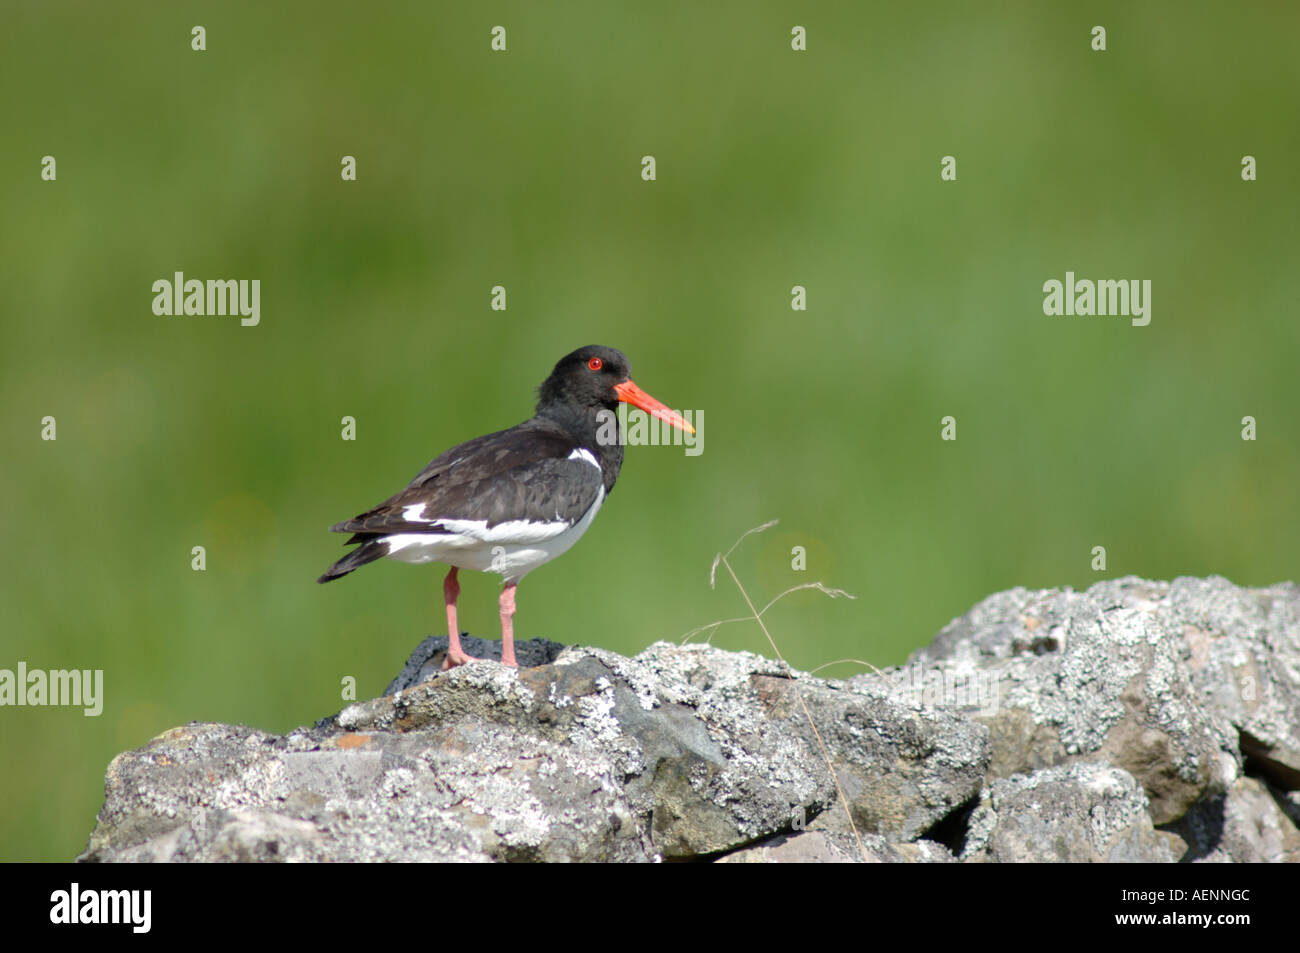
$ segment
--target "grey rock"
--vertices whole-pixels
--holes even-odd
[[[892,843],[882,835],[864,834],[860,845],[853,835],[825,830],[808,830],[785,835],[780,835],[722,856],[715,863],[952,863],[957,859],[943,845],[924,839],[914,842]]]
[[[1184,817],[1169,827],[1187,844],[1183,859],[1198,863],[1229,862],[1246,862],[1259,863],[1300,862],[1300,832],[1287,812],[1288,800],[1263,782],[1249,776],[1237,779],[1227,792],[1199,803]]]
[[[915,653],[906,671],[892,675],[896,683],[915,677],[918,667],[991,685],[997,703],[982,710],[957,706],[991,728],[991,777],[1004,777],[1073,762],[1102,760],[1128,770],[1144,786],[1156,824],[1174,823],[1197,803],[1223,794],[1246,769],[1271,776],[1284,790],[1299,787],[1300,745],[1300,589],[1289,583],[1261,590],[1243,589],[1219,578],[1151,582],[1131,577],[1097,584],[1081,594],[1069,589],[1031,592],[1020,588],[992,596],[946,627],[930,646]]]
[[[448,636],[428,636],[415,648],[399,673],[385,689],[384,695],[390,695],[428,680],[440,673],[448,650],[449,640]],[[553,663],[564,649],[565,645],[544,639],[515,641],[516,660],[521,667],[528,668]],[[461,636],[462,649],[471,657],[496,661],[501,660],[502,644],[499,640],[481,639],[465,633]]]
[[[1167,863],[1175,861],[1181,853],[1181,842],[1169,834],[1155,830],[1148,811],[1149,802],[1134,778],[1122,769],[1102,764],[1077,763],[1066,767],[1043,769],[1030,775],[994,780],[971,816],[969,838],[961,860],[980,862],[1098,862]]]
[[[1291,583],[1251,591],[1217,578],[1151,582],[1130,578],[1100,583],[1085,592],[1015,590],[991,596],[951,623],[903,668],[842,681],[818,679],[756,655],[658,643],[636,657],[536,640],[518,644],[520,671],[482,660],[442,673],[446,638],[422,641],[386,694],[279,737],[242,726],[191,723],[114,759],[107,772],[105,803],[81,861],[596,861],[721,860],[725,862],[1290,861],[1300,859],[1300,591]],[[488,656],[500,643],[465,639],[469,653]]]
[[[916,840],[965,803],[979,796],[990,758],[987,729],[975,721],[946,711],[911,707],[861,681],[845,692],[808,692],[805,701],[837,768],[837,777],[851,808],[854,824],[850,826],[838,798],[809,827],[883,834],[895,841]],[[807,750],[818,751],[807,722],[788,700],[781,708],[773,707],[772,715],[779,715],[790,733],[804,736]],[[768,691],[776,699],[785,687],[780,686]]]
[[[714,863],[849,863],[862,862],[856,851],[856,845],[841,843],[834,834],[822,831],[805,831],[787,835],[779,835],[758,844],[731,852],[718,859]],[[888,849],[888,845],[883,838],[876,837],[880,847]]]

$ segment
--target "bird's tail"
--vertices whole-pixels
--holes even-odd
[[[363,541],[354,549],[327,569],[323,575],[317,579],[317,583],[325,583],[341,577],[370,562],[383,557],[387,554],[387,545],[375,539]]]

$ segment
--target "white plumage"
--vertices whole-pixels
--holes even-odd
[[[463,569],[499,573],[506,583],[516,583],[528,573],[569,550],[586,531],[594,520],[606,496],[602,486],[593,503],[578,521],[571,523],[561,520],[546,522],[519,520],[503,522],[489,528],[487,522],[446,518],[429,521],[444,529],[442,533],[403,533],[386,536],[381,541],[387,545],[387,558],[417,564],[440,562]],[[423,519],[406,511],[406,518],[413,521]],[[407,511],[417,510],[412,505]]]

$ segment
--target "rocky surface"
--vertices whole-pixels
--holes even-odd
[[[521,671],[483,660],[442,674],[443,638],[423,641],[386,694],[279,737],[241,726],[197,723],[171,730],[109,765],[105,803],[81,861],[347,861],[384,860],[493,861],[957,862],[1300,861],[1300,589],[1289,583],[1252,591],[1218,578],[1151,582],[1127,577],[1081,591],[1017,589],[992,596],[952,623],[903,667],[841,681],[818,679],[755,655],[659,642],[634,658],[536,640],[520,644]],[[468,651],[484,655],[499,643],[474,641]]]

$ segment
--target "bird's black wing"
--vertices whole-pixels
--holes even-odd
[[[332,531],[356,533],[352,543],[397,532],[432,533],[443,531],[440,520],[484,521],[488,527],[511,521],[573,524],[587,511],[603,488],[603,474],[590,451],[581,450],[570,435],[535,419],[511,429],[479,437],[448,450],[427,465],[404,490],[365,513],[331,527]]]

